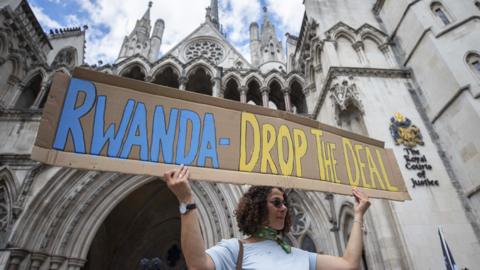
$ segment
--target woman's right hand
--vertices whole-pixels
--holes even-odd
[[[179,202],[188,203],[193,203],[193,194],[189,182],[189,177],[190,173],[188,168],[182,165],[177,169],[168,171],[164,173],[164,179],[166,183],[168,188],[174,193],[177,198]]]

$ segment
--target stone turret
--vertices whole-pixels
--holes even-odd
[[[158,19],[155,23],[151,39],[150,40],[151,46],[149,55],[149,59],[151,62],[155,62],[158,58],[158,56],[160,49],[162,41],[164,29],[165,27],[164,21],[162,19]]]
[[[117,62],[134,55],[139,54],[153,62],[153,61],[157,60],[159,49],[160,51],[161,42],[163,34],[164,27],[164,23],[161,19],[156,21],[153,33],[150,39],[151,26],[150,15],[150,10],[152,6],[152,2],[150,0],[147,11],[144,14],[141,19],[137,20],[135,27],[129,35],[125,37],[118,57]]]
[[[267,7],[264,7],[264,17],[263,22],[259,33],[258,24],[254,23],[250,24],[250,42],[251,58],[253,66],[259,66],[265,63],[270,62],[278,62],[285,63],[285,57],[281,41],[277,39],[276,33],[274,25],[270,22],[267,11]]]
[[[251,58],[251,62],[254,66],[258,66],[260,63],[260,49],[259,34],[258,23],[254,22],[250,24],[250,46]]]

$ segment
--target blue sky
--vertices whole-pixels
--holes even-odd
[[[148,7],[148,0],[93,0],[28,0],[44,31],[48,32],[51,28],[70,27],[88,25],[87,35],[86,58],[87,63],[95,65],[100,59],[105,63],[111,63],[116,59],[124,36],[131,32],[137,19],[142,16]],[[250,59],[248,43],[249,35],[248,29],[251,22],[255,21],[260,23],[262,19],[262,7],[267,5],[271,21],[276,25],[278,38],[284,42],[286,32],[297,35],[300,29],[304,11],[303,0],[219,0],[219,14],[221,22],[229,40],[246,58]],[[165,30],[161,50],[161,54],[165,53],[190,33],[205,20],[205,8],[210,5],[210,0],[154,0],[151,10],[152,25],[156,19],[160,18],[165,21]]]

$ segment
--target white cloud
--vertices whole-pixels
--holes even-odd
[[[112,63],[117,57],[124,37],[132,31],[137,20],[142,17],[148,6],[148,0],[137,1],[99,0],[76,0],[80,10],[89,16],[69,15],[64,19],[68,26],[80,26],[84,24],[88,25],[87,35],[86,58],[87,63],[93,64],[100,60],[106,63]],[[162,42],[161,53],[165,53],[179,42],[205,21],[205,9],[210,4],[210,0],[155,0],[151,10],[152,27],[156,19],[163,19],[165,23],[165,29]],[[263,11],[259,0],[219,0],[220,10],[220,21],[223,26],[224,31],[228,33],[228,39],[249,61],[249,26],[251,22],[260,22]],[[280,33],[289,32],[295,34],[299,31],[304,9],[301,0],[267,0],[270,16],[276,24],[277,29]],[[54,28],[62,26],[44,14],[40,7],[34,12],[44,26]]]
[[[280,24],[276,26],[282,29],[284,33],[288,32],[292,34],[298,34],[300,29],[305,9],[302,0],[266,0],[267,2],[269,12],[273,13],[274,17]]]
[[[87,42],[86,61],[89,63],[95,63],[100,59],[106,62],[113,62],[116,58],[125,35],[128,35],[133,29],[137,20],[142,17],[148,6],[148,1],[129,1],[107,0],[98,0],[94,2],[87,0],[76,0],[80,8],[89,14],[89,17],[81,22],[89,25],[89,30],[87,30]],[[165,29],[162,49],[163,53],[191,32],[203,22],[205,18],[205,9],[209,4],[210,0],[178,0],[174,1],[164,0],[156,0],[151,9],[151,14],[152,26],[156,19],[162,18],[165,22]],[[101,31],[102,27],[109,30],[105,33]]]
[[[52,19],[47,15],[46,15],[41,7],[36,7],[38,6],[31,5],[31,8],[35,15],[38,20],[44,27],[52,29],[53,28],[61,28],[62,26],[60,23]]]
[[[260,4],[257,0],[246,0],[240,1],[230,0],[220,1],[220,21],[223,26],[224,31],[228,34],[227,38],[238,51],[250,62],[249,37],[249,25],[253,22],[257,22],[259,18],[261,9]]]

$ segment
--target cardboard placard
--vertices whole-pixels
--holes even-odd
[[[33,159],[53,165],[94,170],[114,171],[124,173],[162,176],[165,171],[183,164],[191,167],[191,179],[241,184],[268,185],[345,194],[350,194],[353,186],[361,187],[371,197],[406,200],[410,198],[392,151],[384,148],[382,142],[322,124],[310,119],[280,111],[161,86],[83,69],[75,69],[72,79],[62,73],[56,74],[48,97],[32,154]]]

